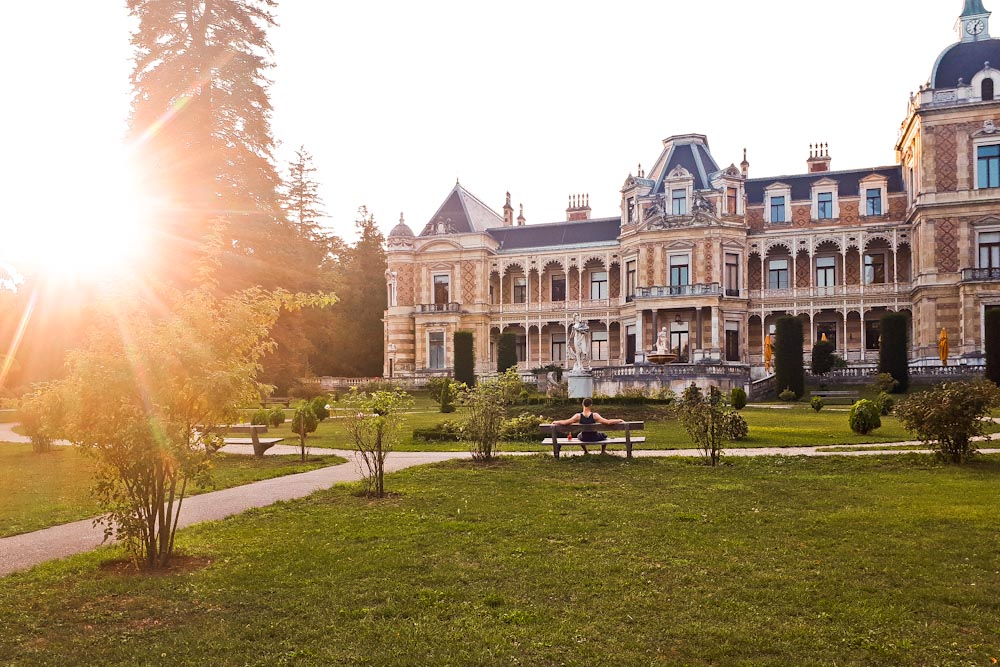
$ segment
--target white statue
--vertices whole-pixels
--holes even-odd
[[[589,364],[589,340],[588,342],[589,327],[586,322],[580,319],[580,313],[574,314],[574,323],[570,327],[573,333],[573,347],[572,352],[575,360],[572,372],[577,373],[585,371],[585,366]]]
[[[655,352],[658,354],[670,354],[669,341],[669,336],[667,328],[663,327],[658,334],[655,346]]]

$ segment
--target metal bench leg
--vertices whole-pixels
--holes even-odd
[[[264,450],[261,445],[256,429],[251,430],[251,439],[253,444],[253,448],[255,457],[263,458],[264,454]]]
[[[554,427],[552,439],[554,458],[559,460],[560,456],[560,445],[558,441],[558,431]]]

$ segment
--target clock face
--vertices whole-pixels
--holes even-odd
[[[977,20],[969,21],[966,25],[966,32],[971,35],[978,35],[984,30],[985,26],[983,19],[975,19]]]

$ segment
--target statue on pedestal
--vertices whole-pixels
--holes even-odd
[[[589,344],[588,335],[590,330],[587,322],[581,320],[579,312],[574,315],[574,322],[570,328],[572,331],[572,353],[575,361],[572,370],[573,373],[582,373],[586,370],[585,366],[589,364]]]
[[[655,346],[655,350],[656,354],[669,354],[671,350],[669,347],[669,336],[667,328],[663,327],[658,334]]]

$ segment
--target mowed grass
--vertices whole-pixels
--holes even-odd
[[[817,413],[806,404],[796,404],[791,407],[772,408],[748,407],[741,411],[749,426],[749,438],[744,441],[725,443],[727,448],[744,448],[845,445],[907,441],[914,439],[892,414],[882,418],[882,427],[866,435],[857,435],[850,430],[847,410],[843,408],[825,409]],[[606,418],[620,417],[645,421],[645,431],[636,434],[646,438],[646,442],[636,446],[646,449],[685,449],[693,447],[687,434],[677,421],[664,415],[647,418],[633,416],[637,413],[664,411],[662,407],[632,406],[598,406],[599,412]],[[398,451],[466,451],[470,447],[464,442],[430,442],[411,437],[414,429],[432,426],[446,420],[464,422],[466,412],[461,408],[450,414],[441,414],[430,401],[425,399],[407,417]],[[309,436],[307,441],[310,446],[349,450],[351,443],[343,417],[344,409],[334,409],[333,417],[321,423],[316,432]],[[579,410],[571,405],[554,410],[544,406],[516,406],[512,411],[567,418]],[[501,444],[503,451],[544,451],[551,447],[542,443],[543,434],[539,433],[538,440],[532,443],[514,442]],[[296,444],[298,436],[291,432],[290,421],[281,426],[269,430],[268,435],[288,438],[288,444]],[[1000,425],[992,423],[987,425],[989,433],[1000,431]],[[623,450],[625,446],[611,446],[613,450]]]
[[[51,452],[35,454],[29,444],[0,443],[0,537],[33,531],[50,526],[97,516],[100,512],[91,492],[94,480],[94,461],[74,447],[57,447]],[[191,495],[341,463],[345,460],[336,456],[314,457],[302,464],[297,456],[269,456],[262,460],[248,456],[217,454],[214,458],[214,486],[188,488]]]
[[[29,665],[475,665],[857,665],[989,665],[1000,653],[1000,542],[996,512],[1000,458],[990,456],[963,467],[936,464],[929,456],[814,459],[778,457],[740,459],[714,470],[687,460],[625,460],[611,457],[509,459],[488,467],[462,462],[410,469],[387,479],[392,498],[370,501],[343,487],[180,532],[179,547],[186,555],[177,571],[160,576],[131,575],[101,564],[119,552],[107,549],[0,579],[0,664]]]

